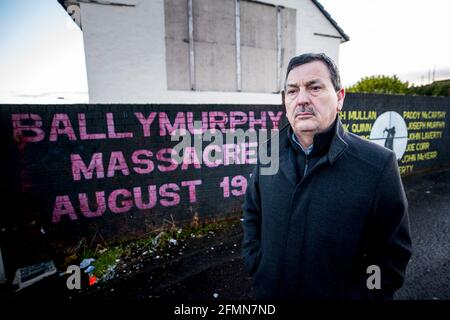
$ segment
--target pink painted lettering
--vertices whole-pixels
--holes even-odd
[[[131,138],[133,137],[133,133],[132,132],[128,132],[116,133],[115,130],[113,113],[107,113],[106,115],[107,121],[108,137],[111,138]]]
[[[194,147],[186,147],[184,150],[181,169],[183,170],[187,170],[189,166],[189,165],[193,164],[195,168],[199,168],[201,167],[199,158]]]
[[[189,199],[190,203],[194,203],[197,202],[196,195],[196,186],[202,184],[202,181],[200,180],[192,180],[190,181],[182,181],[181,184],[183,186],[188,186],[189,190]]]
[[[158,170],[161,172],[167,172],[176,170],[178,166],[178,163],[171,156],[175,155],[175,151],[171,148],[163,148],[158,151],[156,155],[157,160],[160,161],[169,163],[171,165],[165,166],[161,164],[158,164]]]
[[[86,167],[86,165],[79,154],[72,154],[70,155],[72,171],[73,181],[77,181],[81,180],[81,172],[87,181],[88,180],[92,179],[94,171],[97,178],[104,178],[104,169],[103,164],[102,153],[94,153],[90,162],[89,167]]]
[[[137,150],[133,152],[132,157],[132,162],[135,164],[139,165],[143,165],[143,167],[133,167],[133,170],[137,173],[142,174],[146,174],[152,172],[154,169],[154,162],[149,159],[147,159],[154,155],[153,154],[150,150],[141,149],[143,150]],[[140,157],[142,156],[143,158]]]
[[[246,124],[248,119],[247,115],[245,112],[237,111],[232,111],[234,112],[230,112],[230,131],[233,132],[235,131],[236,126]]]
[[[95,211],[91,210],[89,207],[89,200],[86,193],[82,193],[78,195],[79,200],[80,204],[80,210],[81,212],[84,216],[89,218],[102,216],[106,210],[105,195],[105,191],[95,192],[96,202],[96,207]]]
[[[210,112],[209,116],[210,124],[210,129],[212,133],[216,133],[216,127],[218,127],[225,134],[226,130],[225,126],[228,121],[227,113],[219,111],[217,112]]]
[[[135,115],[141,124],[142,125],[144,137],[148,137],[151,135],[150,128],[150,127],[153,122],[155,118],[157,113],[155,112],[150,112],[149,116],[147,118],[140,112],[134,112]]]
[[[179,191],[179,188],[177,184],[173,183],[167,183],[169,184],[164,184],[160,187],[159,192],[160,196],[163,197],[167,197],[172,199],[170,200],[166,199],[162,199],[160,200],[160,204],[165,207],[174,206],[178,205],[180,202],[180,197],[178,193],[173,192],[169,192],[168,190]]]
[[[256,164],[257,162],[257,157],[256,155],[258,143],[256,142],[251,142],[247,144],[244,144],[244,150],[242,151],[244,155],[244,164]]]
[[[57,196],[55,202],[52,217],[52,223],[57,223],[60,221],[61,217],[67,215],[72,220],[77,220],[77,216],[68,195],[63,195],[65,196]]]
[[[256,119],[255,116],[254,111],[250,111],[249,114],[249,125],[250,129],[254,130],[256,124],[257,125],[261,126],[261,129],[266,129],[266,112],[264,111],[261,112],[261,117],[260,119]]]
[[[208,130],[208,112],[202,112],[202,121],[201,129],[197,128],[196,130],[194,127],[194,122],[196,121],[198,121],[193,119],[193,112],[187,112],[187,125],[188,129],[191,134],[202,134],[206,131]]]
[[[108,198],[108,205],[110,210],[114,213],[123,213],[127,212],[132,208],[133,204],[131,192],[125,189],[119,189],[113,191]],[[124,197],[125,199],[118,201],[118,196]]]
[[[76,141],[77,139],[73,128],[69,118],[67,114],[55,114],[53,117],[49,139],[51,141],[57,141],[58,135],[62,135],[63,134],[67,135],[68,139],[71,141]],[[63,126],[63,128],[60,127],[61,123]]]
[[[27,113],[25,114],[12,114],[13,137],[16,141],[20,141],[25,143],[30,142],[37,142],[42,141],[45,137],[45,132],[41,129],[42,125],[42,120],[40,116],[36,114],[31,114]],[[23,132],[31,131],[35,134],[32,136],[24,136]],[[24,120],[33,120],[33,123],[27,125],[22,122]]]
[[[149,199],[147,203],[144,203],[142,198],[142,194],[141,187],[137,187],[133,188],[133,192],[135,200],[136,207],[142,210],[147,209],[151,209],[156,206],[157,200],[156,185],[149,185],[148,188],[148,197]]]
[[[208,167],[216,167],[222,164],[222,160],[219,158],[219,154],[222,154],[222,150],[218,145],[210,144],[211,145],[206,146],[203,153],[203,163]],[[212,157],[212,153],[214,150],[215,155],[214,158],[216,158],[212,161],[210,157]]]
[[[174,124],[172,125],[166,113],[164,112],[160,112],[159,114],[159,118],[160,136],[164,136],[168,134],[171,135],[177,130],[179,130],[180,134],[185,134],[186,132],[186,121],[184,112],[178,112],[174,121]]]
[[[247,179],[243,176],[239,175],[234,177],[233,178],[231,181],[231,186],[235,189],[232,189],[231,193],[235,196],[240,196],[245,194],[247,186]]]
[[[268,114],[271,121],[272,121],[274,131],[279,129],[279,123],[281,118],[283,114],[283,112],[281,111],[277,112],[276,116],[272,111],[268,111]]]
[[[241,160],[238,155],[239,155],[239,146],[235,144],[225,144],[223,145],[224,165],[226,166],[232,164],[241,164]]]
[[[91,140],[102,139],[106,139],[106,134],[104,133],[87,133],[86,115],[84,113],[80,113],[77,115],[79,124],[80,138],[82,140]]]
[[[120,151],[115,151],[111,153],[107,174],[107,177],[112,177],[115,175],[115,171],[119,170],[120,171],[121,171],[123,175],[128,176],[130,173],[126,162],[122,152]]]

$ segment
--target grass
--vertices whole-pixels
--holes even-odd
[[[102,276],[108,272],[108,268],[116,263],[116,259],[120,258],[123,252],[123,249],[119,247],[114,247],[109,249],[105,252],[99,255],[96,259],[92,264],[96,267],[95,268],[94,274],[98,277]]]
[[[211,232],[215,232],[227,228],[236,223],[236,220],[228,220],[214,221],[210,223],[196,224],[182,228],[177,228],[173,222],[169,228],[164,230],[139,239],[125,242],[119,244],[102,250],[93,249],[84,247],[82,259],[89,258],[93,258],[96,260],[91,264],[95,267],[93,274],[99,278],[106,274],[113,265],[117,264],[116,259],[124,259],[133,255],[133,252],[140,251],[140,252],[149,251],[152,253],[163,251],[170,246],[170,240],[184,241],[193,238],[200,238],[207,235]]]

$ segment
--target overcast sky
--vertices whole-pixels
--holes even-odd
[[[364,76],[383,74],[390,75],[396,74],[403,80],[421,84],[423,78],[424,85],[428,80],[428,72],[435,68],[435,79],[450,78],[450,1],[445,0],[319,0],[339,25],[349,36],[350,40],[340,46],[340,59],[339,63],[344,84],[348,85],[355,82]]]
[[[82,34],[78,27],[73,22],[56,0],[0,0],[0,103],[2,97],[11,93],[26,95],[36,95],[55,92],[59,93],[64,92],[76,93],[81,92],[87,93],[87,83]]]
[[[397,74],[404,80],[420,84],[428,82],[428,73],[435,69],[435,79],[450,78],[450,45],[449,41],[450,19],[450,0],[319,0],[342,28],[350,36],[350,41],[341,45],[339,62],[344,85],[349,86],[364,76],[383,74],[390,75]],[[55,92],[81,93],[87,96],[87,84],[82,33],[73,23],[56,0],[0,0],[0,101],[9,94],[37,95]]]

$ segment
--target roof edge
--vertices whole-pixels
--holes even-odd
[[[323,6],[323,5],[318,2],[318,0],[311,0],[317,7],[325,16],[329,21],[336,29],[345,41],[342,42],[345,42],[350,40],[350,38],[349,37],[331,16],[326,10]]]

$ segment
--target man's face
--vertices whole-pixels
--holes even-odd
[[[344,88],[336,92],[330,78],[330,73],[326,65],[320,61],[314,61],[293,68],[289,73],[286,82],[286,91],[282,93],[283,101],[286,108],[286,115],[296,135],[300,136],[304,133],[310,133],[314,134],[322,132],[329,128],[335,119],[336,115],[342,108],[345,95]]]

